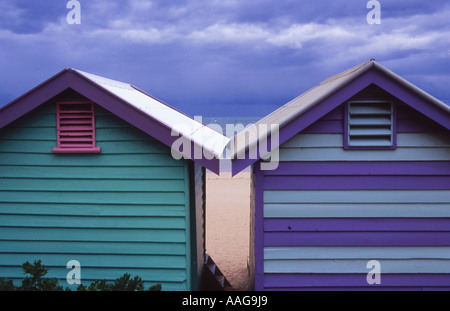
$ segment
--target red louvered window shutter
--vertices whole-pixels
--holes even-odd
[[[54,153],[99,153],[101,148],[95,146],[95,129],[94,106],[93,102],[73,102],[59,102],[56,104],[57,108],[57,146],[53,150]]]

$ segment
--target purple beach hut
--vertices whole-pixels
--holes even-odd
[[[375,61],[371,60],[324,81],[235,136],[235,155],[233,159],[234,175],[252,165],[250,249],[249,267],[251,287],[256,290],[397,290],[450,290],[450,107],[412,84]],[[271,133],[269,125],[278,125],[278,130]],[[259,148],[263,142],[269,148]],[[278,144],[273,142],[276,133]],[[269,168],[263,167],[270,162]]]

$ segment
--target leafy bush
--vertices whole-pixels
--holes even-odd
[[[145,291],[144,285],[142,279],[136,275],[132,280],[130,274],[124,274],[121,278],[116,279],[114,283],[108,283],[104,280],[98,281],[93,282],[87,287],[83,285],[78,286],[78,291]],[[154,285],[147,289],[147,291],[160,291],[162,285],[158,284]]]
[[[31,264],[27,262],[22,265],[23,274],[30,274],[22,282],[22,286],[15,286],[11,280],[5,279],[0,279],[0,291],[64,291],[62,290],[70,291],[70,288],[64,288],[58,284],[58,279],[54,278],[42,278],[48,273],[48,269],[39,260]],[[79,291],[161,291],[161,285],[157,284],[145,289],[144,284],[141,278],[137,276],[132,279],[131,278],[130,274],[125,274],[121,277],[116,279],[113,283],[109,283],[105,280],[96,281],[90,284],[89,286],[79,285],[77,289]]]

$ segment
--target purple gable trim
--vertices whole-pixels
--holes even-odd
[[[415,93],[401,85],[397,83],[393,83],[391,79],[387,76],[377,71],[373,71],[373,83],[386,91],[402,101],[408,105],[415,109],[444,127],[448,130],[450,130],[450,114],[447,112],[445,112],[440,108],[419,96]]]
[[[351,82],[332,95],[325,99],[320,104],[316,105],[282,128],[280,128],[279,137],[279,142],[280,146],[297,134],[337,107],[356,94],[361,91],[372,83],[372,78],[373,72],[370,71],[365,73],[357,79]],[[248,159],[249,155],[249,151],[246,152],[245,159],[237,159],[233,160],[233,166],[232,168],[233,176],[260,159],[265,154],[260,154],[259,150],[258,150],[256,159]],[[270,152],[272,149],[269,143],[267,148]]]
[[[280,129],[279,138],[279,142],[280,146],[337,107],[373,83],[399,99],[445,128],[450,130],[450,114],[428,101],[409,89],[396,82],[391,78],[379,72],[375,69],[371,69],[344,86],[336,92],[325,99]],[[233,159],[232,173],[235,175],[244,169],[261,159],[264,155],[257,151],[257,159],[249,159],[249,151],[246,152],[245,159]],[[268,149],[270,153],[271,147],[269,143]],[[400,127],[396,130],[403,131]],[[334,132],[338,131],[335,128]],[[343,130],[342,126],[339,127]]]
[[[0,109],[0,129],[31,111],[58,94],[69,88],[70,80],[69,76],[66,74],[66,70],[64,70],[29,91]]]
[[[254,243],[255,257],[255,278],[254,282],[256,291],[260,291],[263,290],[264,282],[264,210],[264,173],[258,167],[254,167],[255,198],[254,225],[254,235],[255,239]]]
[[[171,136],[171,129],[157,121],[143,114],[136,108],[128,104],[115,96],[91,83],[85,83],[85,79],[81,76],[75,73],[76,77],[80,82],[75,84],[71,88],[90,99],[96,103],[149,135],[155,138],[170,148],[179,137],[177,136]],[[195,155],[194,143],[191,141],[191,159],[217,174],[219,173],[219,160],[215,159],[211,160],[205,158],[199,159],[195,159]]]
[[[12,102],[0,109],[0,128],[4,127],[69,88],[88,98],[97,104],[131,124],[142,131],[158,140],[169,147],[180,137],[175,136],[171,136],[171,129],[152,118],[143,114],[136,108],[132,106],[105,90],[96,85],[71,69],[66,69],[31,90]],[[208,159],[205,157],[198,159],[194,158],[195,152],[194,143],[191,141],[191,159],[217,174],[219,173],[220,165],[218,159]]]

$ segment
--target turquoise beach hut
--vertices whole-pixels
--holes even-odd
[[[18,281],[24,278],[20,266],[27,261],[41,260],[49,269],[48,277],[58,277],[61,285],[66,286],[67,262],[75,260],[81,264],[81,283],[88,285],[95,280],[112,281],[126,273],[141,277],[147,286],[160,283],[163,290],[200,290],[205,254],[205,169],[219,173],[219,157],[228,142],[227,138],[129,84],[104,78],[73,69],[65,69],[0,109],[0,277]],[[193,150],[178,150],[189,159],[176,160],[170,146],[182,139],[184,146],[191,146]],[[201,156],[189,157],[198,149],[202,149]],[[204,143],[199,131],[209,138]]]

